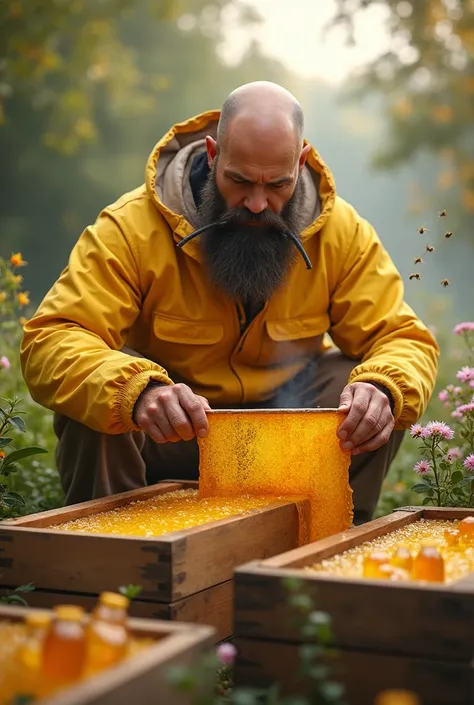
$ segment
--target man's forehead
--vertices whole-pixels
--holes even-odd
[[[277,143],[269,140],[252,145],[249,139],[237,140],[228,139],[220,155],[221,166],[229,175],[238,174],[245,176],[264,176],[266,180],[273,180],[288,177],[293,177],[298,159],[294,145]]]

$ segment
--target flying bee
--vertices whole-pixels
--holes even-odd
[[[435,248],[433,246],[427,245],[426,247],[426,251],[430,253],[434,252]]]
[[[414,259],[414,261],[415,265],[421,263],[423,263],[422,257],[418,257]]]
[[[445,279],[441,280],[441,283],[443,287],[447,287],[449,285],[449,281],[448,279]]]
[[[413,274],[409,275],[409,279],[412,280],[414,279],[419,280],[421,279],[421,275],[418,273],[411,273]]]
[[[453,233],[448,231],[445,234],[445,238],[448,239],[452,237]]]
[[[426,227],[422,226],[418,229],[418,233],[422,235],[428,230]]]
[[[446,210],[442,210],[439,214],[439,217],[445,217],[447,216],[447,212]]]

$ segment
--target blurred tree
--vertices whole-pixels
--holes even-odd
[[[0,129],[0,181],[0,252],[8,258],[13,251],[22,251],[29,262],[27,287],[36,303],[53,282],[67,261],[68,254],[84,227],[95,220],[98,212],[121,194],[143,182],[146,159],[157,140],[176,122],[184,120],[200,111],[218,107],[229,91],[244,81],[266,79],[283,82],[292,90],[291,80],[279,63],[264,58],[254,46],[237,66],[226,66],[219,58],[224,22],[241,25],[258,20],[242,3],[223,0],[186,0],[174,3],[171,11],[163,1],[154,3],[162,14],[156,17],[145,11],[152,3],[144,0],[128,3],[123,0],[97,0],[82,3],[92,14],[100,7],[107,9],[114,33],[114,40],[133,61],[135,83],[121,82],[122,75],[113,61],[107,76],[97,80],[83,75],[94,52],[85,51],[79,64],[61,69],[64,73],[51,82],[57,91],[55,102],[38,105],[33,97],[49,89],[49,77],[43,82],[28,75],[11,82],[12,89],[5,105],[5,120]],[[56,122],[56,104],[73,90],[84,98],[93,134],[87,138],[75,132],[75,117],[66,110],[63,122]],[[28,37],[34,36],[34,20],[32,16],[30,25],[25,17],[24,33]],[[50,0],[46,14],[55,6],[63,7],[63,2]],[[65,27],[75,26],[72,20],[64,18]],[[97,53],[109,45],[95,44]],[[52,34],[62,35],[59,29]]]
[[[435,206],[441,210],[449,204],[454,220],[450,220],[450,226],[459,228],[471,236],[474,210],[474,2],[469,0],[356,0],[338,0],[338,11],[332,22],[347,27],[349,41],[353,43],[355,28],[354,20],[358,12],[375,5],[387,7],[391,40],[386,52],[364,70],[356,89],[357,96],[375,90],[381,92],[385,99],[386,116],[390,129],[389,137],[375,156],[375,164],[382,168],[390,168],[413,159],[417,153],[428,152],[434,154],[438,163],[436,173],[424,185],[437,196]],[[419,201],[425,194],[416,191],[414,198]]]
[[[3,0],[0,6],[0,126],[11,119],[12,98],[20,98],[33,109],[47,115],[42,136],[44,145],[70,155],[84,142],[94,141],[96,134],[96,102],[98,95],[120,108],[126,105],[128,112],[139,114],[151,108],[153,101],[152,92],[166,91],[167,83],[154,75],[151,80],[141,72],[136,58],[141,45],[131,46],[121,30],[128,16],[140,14],[144,25],[175,21],[182,16],[193,17],[202,13],[212,13],[217,18],[231,0],[219,0],[209,3],[201,0],[58,0]],[[238,9],[241,21],[249,21],[255,17],[244,3],[233,1],[233,7]]]

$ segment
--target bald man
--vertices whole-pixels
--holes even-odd
[[[221,109],[198,116],[171,128],[152,151],[146,169],[146,183],[106,208],[78,239],[67,266],[26,327],[21,352],[24,375],[33,398],[56,413],[57,463],[68,504],[152,484],[164,478],[197,479],[199,455],[196,437],[208,434],[207,411],[212,408],[293,408],[338,407],[346,412],[338,432],[342,447],[351,451],[350,481],[354,491],[355,524],[372,518],[383,481],[407,428],[423,414],[435,383],[438,348],[433,336],[404,301],[402,279],[370,224],[337,195],[332,174],[314,148],[303,140],[303,113],[295,97],[278,85],[261,82],[244,85],[231,94]]]

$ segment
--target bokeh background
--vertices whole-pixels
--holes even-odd
[[[438,389],[452,379],[464,360],[451,331],[456,322],[474,319],[474,0],[205,0],[2,0],[0,10],[0,257],[20,251],[29,263],[20,286],[29,292],[32,310],[59,275],[78,236],[103,207],[144,181],[145,162],[156,141],[174,124],[204,110],[219,107],[231,89],[248,81],[265,79],[281,83],[299,98],[306,115],[306,135],[332,170],[339,194],[354,205],[375,227],[406,281],[406,299],[436,332],[443,350]],[[0,396],[20,393],[28,406],[30,439],[54,448],[49,416],[32,403],[22,383],[14,348],[18,340],[6,329],[0,329],[0,355],[8,353],[13,367],[0,370]],[[28,511],[61,502],[52,453],[43,460],[32,460],[10,483],[28,495]],[[409,491],[415,449],[406,441],[386,485],[379,511],[417,500]],[[435,394],[427,416],[432,418],[443,414]],[[436,249],[427,254],[426,244]],[[415,266],[418,255],[425,261]],[[422,279],[408,278],[418,272]]]

